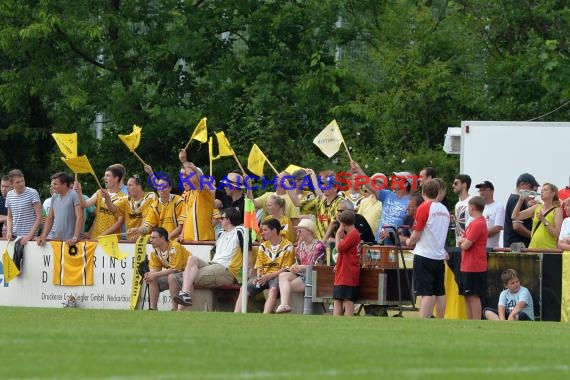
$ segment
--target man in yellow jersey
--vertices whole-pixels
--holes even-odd
[[[75,180],[74,189],[78,193],[81,203],[81,205],[84,209],[96,204],[95,219],[91,229],[87,236],[93,239],[103,235],[117,233],[121,231],[121,227],[116,225],[118,217],[114,212],[110,211],[111,204],[118,202],[119,199],[127,195],[120,190],[120,183],[125,174],[124,170],[121,165],[114,164],[107,168],[104,175],[105,189],[100,189],[88,199],[83,198],[82,190],[80,182]]]
[[[150,165],[145,165],[145,170],[151,177],[153,184],[155,184],[159,198],[152,204],[142,227],[132,228],[127,231],[128,235],[137,235],[150,233],[153,228],[158,227],[164,227],[168,233],[168,239],[173,240],[179,238],[186,216],[184,200],[179,195],[171,194],[172,185],[168,178],[157,178],[154,173]]]
[[[115,229],[119,228],[125,223],[127,230],[129,230],[142,227],[145,220],[153,204],[157,198],[154,192],[144,192],[143,185],[141,178],[137,175],[133,175],[128,180],[126,184],[128,196],[119,199],[116,204],[110,205],[110,211],[116,212],[118,219],[114,228]],[[136,238],[135,234],[127,235],[127,240],[135,240]]]
[[[212,223],[212,218],[214,206],[215,189],[212,183],[211,189],[200,180],[203,175],[202,171],[191,162],[187,161],[186,150],[182,149],[179,153],[179,159],[183,166],[180,172],[180,180],[183,185],[185,190],[182,196],[185,202],[186,210],[186,219],[183,226],[182,237],[183,242],[193,241],[214,240],[214,229]]]
[[[250,280],[247,287],[248,296],[253,297],[267,289],[269,290],[268,296],[265,303],[263,312],[267,314],[273,312],[279,292],[279,275],[295,263],[295,256],[294,247],[292,243],[280,235],[281,226],[278,220],[274,219],[270,219],[262,222],[261,231],[264,241],[259,247],[254,269],[256,270],[257,276]],[[236,303],[234,311],[237,313],[241,312],[241,303],[242,293],[240,289],[240,294]]]
[[[149,263],[149,272],[145,273],[143,281],[150,286],[150,310],[156,310],[157,306],[159,293],[167,289],[170,290],[171,299],[178,294],[182,283],[182,272],[191,253],[176,241],[170,241],[168,237],[168,232],[162,227],[158,227],[153,229],[150,236],[150,240],[153,250],[150,254]],[[178,307],[176,303],[172,300],[171,310],[176,311]]]
[[[184,271],[182,289],[174,299],[175,302],[180,305],[178,310],[184,310],[186,306],[192,306],[192,299],[191,295],[194,290],[194,285],[198,285],[204,287],[215,287],[229,285],[241,281],[243,257],[242,251],[245,229],[239,225],[241,216],[239,210],[230,207],[222,211],[222,225],[223,231],[217,239],[215,249],[215,254],[210,262],[206,262],[195,256],[189,257]],[[251,238],[250,243],[249,249],[251,249]]]

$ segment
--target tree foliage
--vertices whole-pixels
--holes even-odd
[[[370,0],[292,1],[227,0],[223,1],[127,0],[58,1],[4,0],[0,5],[0,165],[4,171],[16,166],[28,173],[28,183],[39,188],[53,171],[64,169],[50,133],[78,131],[80,154],[87,154],[99,175],[109,163],[123,162],[130,172],[141,172],[141,165],[117,138],[117,133],[129,133],[134,123],[144,128],[138,154],[156,169],[176,173],[176,151],[186,143],[199,119],[207,115],[209,131],[224,131],[244,164],[251,145],[256,142],[279,170],[291,163],[320,168],[347,169],[348,161],[344,152],[328,161],[311,142],[314,137],[332,118],[337,118],[353,157],[373,171],[416,170],[435,160],[447,179],[457,168],[457,160],[438,151],[446,129],[468,119],[527,120],[547,113],[570,100],[570,69],[567,37],[570,15],[564,2],[552,0],[487,2],[483,0],[385,1]],[[190,146],[190,158],[200,166],[207,166],[207,147],[194,141]],[[235,168],[235,163],[228,158],[214,162],[215,175]],[[564,120],[570,115],[570,106],[546,116],[544,120]],[[103,128],[103,137],[97,140],[93,121]]]

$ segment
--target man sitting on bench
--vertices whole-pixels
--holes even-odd
[[[221,222],[223,230],[220,234],[216,242],[215,249],[215,254],[210,262],[206,262],[195,256],[190,256],[187,261],[183,276],[182,290],[172,299],[179,305],[178,310],[181,311],[192,305],[192,301],[191,294],[193,293],[195,285],[210,288],[229,285],[239,281],[241,274],[243,258],[242,248],[244,231],[243,227],[239,226],[241,217],[240,211],[233,207],[223,210],[221,217]],[[249,249],[251,250],[251,238]]]

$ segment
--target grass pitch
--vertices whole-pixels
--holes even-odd
[[[412,318],[392,318],[370,317],[336,318],[328,316],[275,315],[190,312],[184,313],[71,309],[4,308],[0,309],[0,378],[69,379],[364,379],[482,379],[487,378],[570,379],[570,325],[544,322],[528,323],[515,323],[479,321],[423,320]]]

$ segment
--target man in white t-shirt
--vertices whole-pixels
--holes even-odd
[[[455,229],[456,245],[458,246],[457,242],[462,236],[463,238],[466,229],[471,220],[470,219],[468,203],[471,197],[468,192],[471,185],[471,179],[469,175],[463,174],[459,174],[455,176],[452,186],[453,192],[458,195],[458,201],[455,206],[454,216],[455,222]]]
[[[570,217],[566,217],[563,222],[558,240],[558,248],[566,251],[570,251]],[[568,198],[563,201],[563,206],[565,211],[567,215],[570,215],[570,198]]]
[[[440,201],[445,194],[445,186],[440,186],[438,179],[425,180],[422,186],[422,195],[425,201],[416,209],[412,235],[406,241],[406,246],[415,246],[413,250],[414,256],[414,264],[413,281],[416,295],[421,296],[420,307],[420,318],[427,318],[431,316],[435,305],[437,318],[443,318],[446,304],[444,280],[445,266],[445,260],[448,256],[444,248],[450,221],[450,215],[447,209]]]
[[[490,248],[501,247],[500,240],[500,234],[504,227],[505,213],[505,206],[498,202],[494,201],[493,197],[494,195],[494,185],[489,181],[485,181],[475,186],[479,191],[479,195],[485,199],[485,206],[483,214],[487,223],[488,231],[487,247]]]

